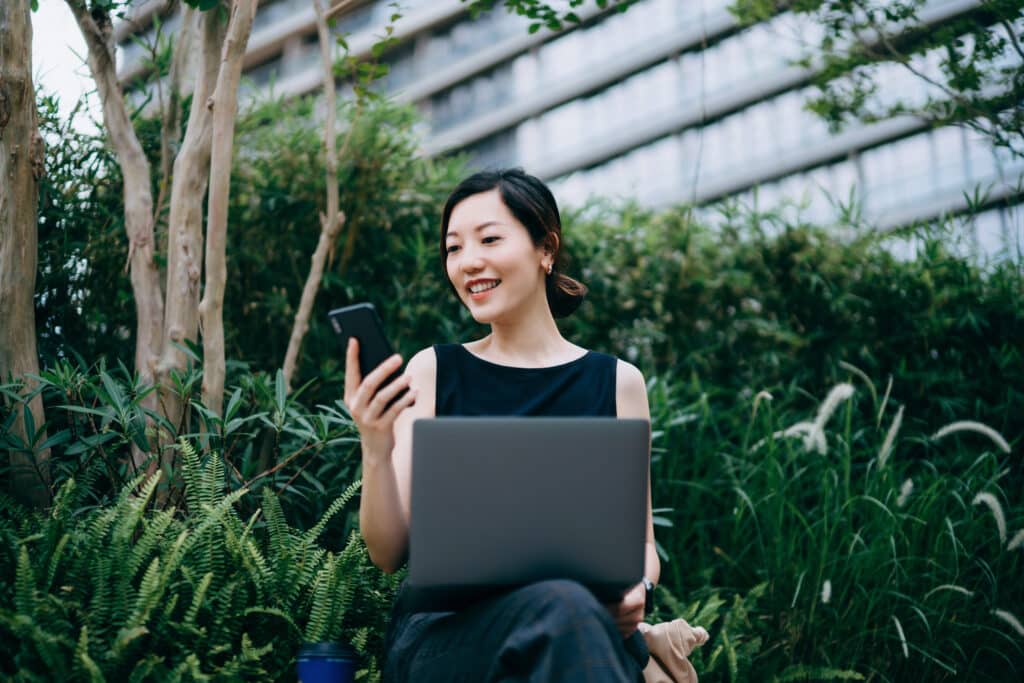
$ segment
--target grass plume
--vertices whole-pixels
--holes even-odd
[[[883,442],[882,446],[879,452],[877,461],[879,469],[884,468],[891,452],[895,438],[901,426],[903,417],[904,408],[902,405],[897,412]]]
[[[989,508],[996,523],[998,530],[1001,544],[1005,543],[1007,534],[1005,517],[1002,506],[998,500],[993,494],[986,492],[980,492],[972,499],[972,505],[984,504]]]
[[[1008,443],[1002,435],[992,428],[980,422],[974,421],[967,420],[963,421],[957,421],[946,425],[936,432],[930,439],[937,441],[950,434],[966,431],[973,432],[986,436],[1001,449],[1004,453],[1009,454],[1011,449]]]

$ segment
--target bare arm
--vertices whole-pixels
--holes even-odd
[[[432,417],[434,413],[435,356],[432,349],[424,349],[411,359],[402,377],[376,393],[380,381],[400,366],[401,358],[394,357],[369,374],[361,382],[358,373],[358,346],[351,346],[347,353],[345,401],[359,429],[362,443],[363,482],[360,509],[360,527],[372,561],[385,572],[395,572],[405,560],[408,551],[409,503],[411,480],[411,437],[413,421],[420,417]],[[409,393],[388,410],[384,409],[390,399],[405,387],[409,387]]]
[[[616,396],[617,414],[619,418],[636,418],[650,420],[650,414],[645,382],[641,372],[631,364],[620,360],[617,367],[616,384]],[[645,591],[642,584],[638,584],[626,594],[621,602],[616,605],[610,605],[609,610],[616,622],[623,637],[628,637],[642,620],[645,601]],[[658,583],[660,576],[660,560],[657,553],[653,528],[650,477],[648,478],[647,513],[645,560],[645,576],[654,583]]]

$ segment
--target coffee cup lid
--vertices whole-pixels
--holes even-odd
[[[304,643],[299,650],[298,657],[337,658],[347,658],[352,659],[356,657],[356,653],[352,647],[346,643],[334,642],[321,642],[317,643]]]

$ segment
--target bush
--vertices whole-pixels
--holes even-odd
[[[161,473],[138,476],[124,486],[113,504],[94,506],[72,478],[63,484],[48,515],[29,514],[5,498],[0,509],[0,581],[4,590],[0,605],[0,669],[13,680],[292,680],[296,653],[301,643],[346,639],[364,656],[363,676],[375,677],[384,621],[396,582],[372,568],[359,535],[353,531],[339,554],[326,550],[316,542],[331,518],[343,511],[357,490],[355,483],[332,502],[321,520],[304,532],[287,524],[279,501],[269,487],[264,487],[261,505],[246,519],[239,514],[237,503],[250,493],[245,488],[225,492],[223,460],[213,453],[202,461],[187,441],[180,442],[186,486],[182,508],[150,509]]]
[[[706,397],[682,406],[677,397],[690,389],[657,381],[651,389],[658,456],[653,468],[654,502],[673,526],[658,533],[669,560],[662,565],[662,580],[674,593],[692,600],[713,591],[741,597],[749,618],[738,628],[712,630],[712,642],[696,662],[703,680],[830,680],[849,670],[880,681],[935,680],[1010,681],[1024,671],[1024,630],[1020,626],[1024,587],[1017,578],[1024,568],[1020,545],[1024,514],[1019,463],[1002,440],[972,431],[973,423],[944,435],[939,422],[922,432],[898,399],[900,384],[889,394],[864,385],[839,384],[816,410],[804,411],[802,392],[762,394],[729,410],[712,408]],[[715,669],[716,647],[730,664]]]

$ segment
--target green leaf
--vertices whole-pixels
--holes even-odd
[[[39,446],[39,450],[45,450],[68,442],[72,436],[70,430],[64,429],[49,437]]]

